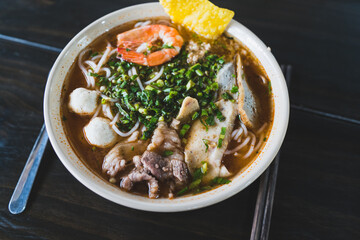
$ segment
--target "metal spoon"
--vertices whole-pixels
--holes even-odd
[[[9,211],[13,214],[18,214],[24,211],[29,197],[34,180],[36,175],[46,146],[48,141],[48,136],[46,131],[45,124],[42,127],[37,139],[29,156],[21,175],[15,188],[12,196],[9,203],[8,207]]]

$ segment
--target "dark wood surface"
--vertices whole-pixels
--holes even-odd
[[[258,182],[231,198],[213,206],[191,212],[167,214],[143,212],[120,206],[101,198],[80,184],[63,166],[49,144],[46,150],[26,211],[22,215],[12,216],[7,209],[7,204],[43,121],[42,110],[42,97],[47,75],[61,48],[80,30],[94,20],[112,11],[142,1],[39,0],[35,1],[13,0],[2,0],[0,7],[0,239],[204,239],[249,239],[256,196]],[[272,50],[279,62],[293,65],[293,73],[290,94],[292,105],[289,128],[282,150],[270,234],[270,239],[360,239],[360,149],[359,145],[360,127],[360,71],[358,65],[360,61],[360,3],[355,1],[281,1],[249,0],[236,1],[225,0],[213,2],[221,6],[233,9],[236,13],[235,18],[259,36]],[[33,43],[45,44],[35,48]]]

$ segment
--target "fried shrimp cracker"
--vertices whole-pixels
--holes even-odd
[[[222,34],[234,15],[233,11],[226,9],[217,7],[208,0],[160,0],[161,4],[172,20],[173,21],[184,26],[190,30],[195,32],[201,36],[210,39],[214,39]]]

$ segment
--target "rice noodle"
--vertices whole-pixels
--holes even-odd
[[[101,93],[101,97],[107,101],[112,102],[118,102],[119,100],[111,98]]]
[[[149,19],[148,21],[142,22],[138,22],[134,25],[134,29],[135,28],[146,26],[152,23],[151,22]]]
[[[98,116],[102,107],[100,103],[99,105],[96,110],[96,111],[92,117],[91,120]]]
[[[93,69],[97,68],[96,67],[96,63],[90,60],[87,60],[83,63],[85,63],[91,67]]]
[[[267,123],[264,123],[261,128],[257,130],[256,134],[260,134],[265,128],[267,125]]]
[[[111,73],[111,70],[109,68],[105,67],[102,68],[98,71],[102,71],[106,72],[106,76],[107,78],[110,77]]]
[[[87,74],[87,75],[89,79],[90,86],[88,87],[93,88],[95,87],[95,79],[92,75],[91,77],[90,74]],[[90,69],[89,68],[88,73],[92,73],[94,72]]]
[[[137,122],[131,130],[126,133],[122,132],[117,128],[115,124],[112,125],[113,130],[119,135],[122,137],[126,137],[131,135],[134,131],[136,131],[139,126],[140,122],[141,121],[137,121]]]
[[[159,79],[162,75],[164,71],[164,66],[162,66],[159,72],[156,74],[155,75],[153,78],[145,82],[146,86],[147,85]]]
[[[102,111],[104,116],[109,118],[111,120],[115,119],[114,118],[113,114],[112,113],[110,108],[110,104],[106,103],[107,104],[102,104]]]
[[[139,77],[136,78],[136,79],[138,83],[141,90],[142,90],[143,92],[144,88]],[[134,67],[130,70],[132,70],[132,74],[135,75],[137,75],[137,72],[135,67]]]
[[[247,136],[248,135],[248,131],[245,125],[241,122],[240,123],[241,126],[244,131],[244,135]]]
[[[173,26],[173,24],[171,24],[171,22],[167,20],[163,19],[161,19],[157,21],[156,24],[165,25],[169,26]]]
[[[240,139],[239,138],[242,134],[244,130],[242,129],[244,128],[240,128],[236,135],[235,135],[234,139],[236,140]]]
[[[118,120],[120,115],[119,112],[118,112],[110,123],[110,125],[114,125]]]
[[[99,54],[91,58],[91,61],[94,61],[102,57],[103,56]]]
[[[231,137],[233,139],[235,135],[236,135],[239,130],[240,129],[236,129],[232,132]]]
[[[246,138],[243,143],[231,150],[224,151],[226,152],[224,153],[225,155],[232,154],[240,150],[249,142],[251,137],[250,136]]]
[[[250,147],[248,151],[243,157],[243,159],[245,159],[249,157],[252,153],[253,152],[256,140],[256,136],[252,133],[250,131],[249,135],[250,134],[252,139]]]
[[[109,56],[111,56],[116,53],[117,53],[117,48],[114,48],[114,49],[110,51]]]
[[[95,73],[98,73],[103,64],[105,64],[105,63],[107,60],[109,56],[109,54],[112,49],[111,44],[110,46],[109,42],[104,53],[98,63],[95,69],[94,70]]]
[[[259,76],[261,79],[263,84],[265,85],[266,84],[266,80],[264,76],[260,75]]]
[[[92,87],[90,78],[89,77],[88,72],[84,66],[83,63],[82,64],[84,54],[90,50],[91,49],[86,49],[79,54],[78,65],[82,72],[84,76],[87,83],[87,88]]]
[[[262,133],[260,136],[259,140],[257,144],[254,148],[254,151],[256,151],[260,148],[261,144],[263,141],[264,134]]]

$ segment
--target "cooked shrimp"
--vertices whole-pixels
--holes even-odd
[[[147,25],[147,26],[136,28],[117,35],[118,45],[118,51],[121,56],[121,58],[127,61],[147,66],[156,66],[164,63],[170,60],[177,55],[180,51],[183,44],[183,39],[176,29],[174,28],[163,25]],[[163,44],[168,46],[170,48],[163,48],[157,51],[147,54],[142,53],[152,46],[157,40],[162,40]]]

